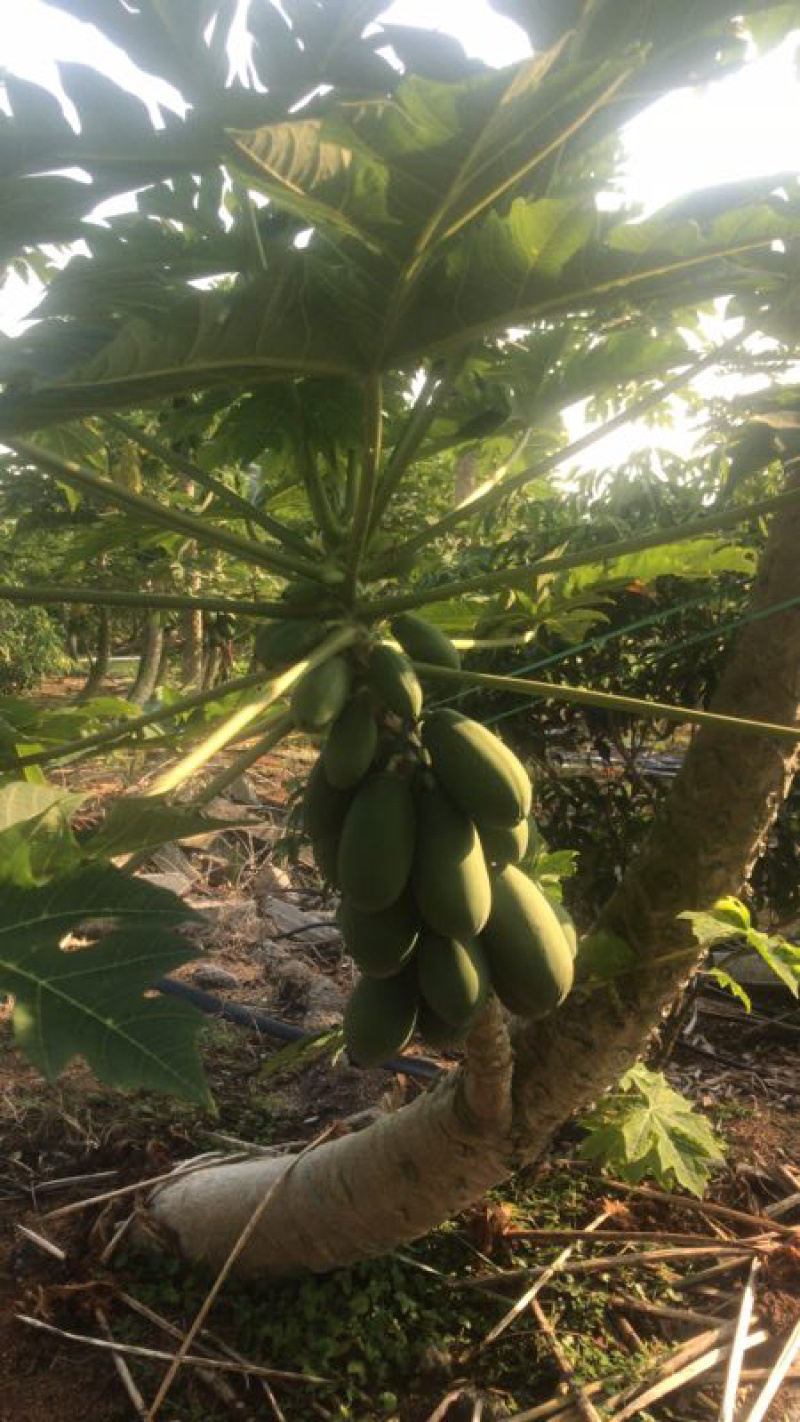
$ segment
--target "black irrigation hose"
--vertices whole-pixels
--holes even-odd
[[[287,1042],[311,1042],[315,1035],[304,1032],[301,1028],[274,1019],[252,1008],[225,1002],[211,994],[170,978],[162,978],[154,985],[159,992],[184,998],[207,1014],[221,1017],[239,1026],[258,1029],[266,1035]],[[427,1081],[437,1080],[443,1070],[433,1062],[425,1058],[409,1057],[395,1057],[383,1064],[386,1070],[403,1073]]]

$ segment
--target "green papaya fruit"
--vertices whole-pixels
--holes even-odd
[[[259,662],[270,670],[276,670],[293,665],[302,660],[321,643],[329,630],[322,621],[298,618],[270,622],[261,627],[255,638],[254,653]]]
[[[523,818],[514,826],[477,825],[478,830],[487,863],[502,868],[511,863],[519,863],[527,851],[529,839],[529,821]]]
[[[551,906],[560,924],[572,957],[575,961],[578,951],[578,937],[575,925],[568,911],[564,908],[563,904],[552,902]]]
[[[422,916],[428,926],[444,937],[463,942],[478,934],[488,918],[491,905],[490,881],[478,835],[473,822],[446,794],[439,786],[421,789],[417,799],[417,838],[412,874],[412,889]]]
[[[341,837],[338,866],[343,893],[358,910],[373,912],[387,908],[399,898],[408,880],[414,853],[415,819],[413,799],[407,779],[388,771],[376,774],[360,784],[345,819]]]
[[[450,639],[445,633],[414,613],[401,613],[391,623],[391,631],[403,650],[412,660],[457,669],[461,666],[460,654]]]
[[[416,1029],[419,1036],[430,1046],[437,1049],[456,1049],[464,1046],[469,1030],[470,1024],[456,1029],[437,1015],[425,1001],[420,1000]]]
[[[368,675],[370,684],[379,700],[391,711],[405,721],[417,719],[422,708],[423,694],[419,681],[409,659],[405,655],[386,644],[377,644],[371,650],[368,663]]]
[[[346,948],[364,975],[377,978],[389,977],[399,972],[410,958],[416,946],[420,925],[419,914],[410,892],[406,890],[397,901],[385,909],[370,913],[357,909],[346,897],[341,902],[338,916]]]
[[[485,1003],[491,986],[488,967],[482,947],[476,939],[463,943],[442,937],[426,929],[421,933],[416,958],[419,985],[423,1000],[445,1022],[455,1029],[464,1029]]]
[[[418,1010],[418,994],[413,974],[403,974],[388,979],[361,978],[349,998],[344,1015],[344,1037],[348,1054],[355,1063],[362,1066],[376,1066],[397,1054],[408,1044],[415,1030]]]
[[[492,911],[481,936],[494,990],[503,1003],[512,1011],[526,1017],[541,1017],[554,1010],[570,991],[573,980],[573,961],[564,933],[552,906],[543,893],[523,872],[510,865],[492,879]]]
[[[338,716],[344,705],[349,692],[351,676],[349,665],[343,657],[333,656],[326,661],[306,672],[295,685],[291,699],[291,711],[296,727],[309,732],[320,731]]]
[[[308,779],[302,803],[300,816],[302,827],[311,840],[314,860],[323,878],[338,887],[338,849],[343,824],[353,798],[353,791],[341,791],[331,786],[325,774],[321,757],[316,761]]]
[[[458,805],[479,823],[510,828],[530,815],[532,796],[530,780],[522,764],[497,736],[474,720],[450,708],[440,708],[426,716],[422,725],[422,742],[430,755],[435,774]]]
[[[336,788],[346,789],[358,783],[366,774],[376,753],[378,741],[378,729],[369,689],[361,688],[346,703],[332,725],[322,750],[322,757],[328,781]]]

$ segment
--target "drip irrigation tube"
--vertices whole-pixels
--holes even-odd
[[[161,994],[176,996],[187,1000],[208,1015],[219,1016],[235,1025],[258,1030],[275,1039],[293,1043],[313,1040],[316,1034],[306,1032],[298,1027],[270,1017],[255,1009],[226,1002],[206,992],[170,978],[162,978],[154,985]],[[391,1059],[383,1064],[385,1069],[392,1072],[400,1072],[427,1081],[437,1080],[442,1073],[442,1069],[435,1063],[425,1058],[403,1056]]]

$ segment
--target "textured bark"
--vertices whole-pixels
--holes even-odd
[[[163,646],[163,631],[160,613],[153,613],[148,615],[145,627],[142,651],[136,678],[128,694],[128,700],[140,706],[144,706],[153,694],[160,669]]]
[[[112,637],[111,620],[108,610],[102,606],[99,610],[97,638],[95,653],[87,678],[76,699],[80,702],[88,700],[100,693],[109,671],[112,646]]]
[[[541,1152],[560,1123],[615,1081],[635,1061],[663,1010],[694,967],[691,933],[676,917],[684,909],[709,906],[720,896],[741,889],[798,763],[797,748],[777,739],[748,736],[708,727],[694,738],[659,822],[602,915],[602,922],[625,938],[637,951],[637,969],[615,985],[582,999],[577,990],[560,1012],[544,1023],[517,1024],[513,1069],[500,1010],[492,1004],[470,1040],[466,1064],[419,1101],[363,1132],[320,1146],[288,1173],[286,1161],[261,1161],[201,1171],[160,1191],[150,1206],[155,1217],[173,1230],[184,1254],[219,1264],[278,1174],[287,1174],[269,1202],[240,1264],[244,1271],[322,1270],[385,1252],[427,1232]],[[723,713],[800,726],[800,609],[743,627],[721,680],[712,708]],[[753,599],[756,608],[800,595],[800,508],[775,520]]]
[[[639,1056],[652,1029],[701,958],[688,925],[676,917],[684,910],[710,907],[720,896],[739,893],[761,851],[769,829],[800,765],[799,743],[705,727],[697,733],[651,834],[601,915],[601,924],[619,934],[637,951],[637,971],[615,988],[594,994],[586,1004],[575,994],[554,1019],[522,1029],[516,1042],[517,1064],[515,1083],[517,1140],[522,1158],[535,1158],[560,1122],[614,1082]],[[800,608],[742,625],[710,707],[718,713],[800,726]],[[796,506],[775,518],[750,604],[753,611],[800,596],[800,509]],[[658,967],[658,959],[683,951],[688,955]]]
[[[198,1171],[159,1190],[148,1207],[156,1222],[174,1232],[182,1254],[219,1267],[269,1188],[279,1182],[238,1266],[239,1273],[286,1272],[300,1268],[323,1271],[382,1253],[421,1236],[511,1173],[511,1050],[501,1010],[493,1000],[470,1036],[466,1064],[409,1106],[363,1130],[325,1143],[292,1166],[293,1157],[268,1158]]]

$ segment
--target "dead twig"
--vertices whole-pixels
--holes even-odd
[[[726,1320],[722,1321],[713,1314],[686,1309],[639,1299],[627,1294],[611,1294],[608,1301],[616,1307],[664,1321],[693,1324],[706,1328],[718,1328],[723,1325],[727,1331],[733,1330],[733,1323]]]
[[[176,1360],[173,1354],[139,1345],[124,1344],[64,1330],[39,1319],[23,1314],[15,1314],[16,1319],[23,1324],[68,1340],[107,1350],[172,1364]],[[239,1374],[267,1378],[274,1381],[296,1382],[317,1385],[331,1385],[332,1379],[309,1374],[297,1373],[249,1364],[240,1364],[233,1361],[203,1357],[186,1353],[180,1359],[179,1365],[210,1368]]]
[[[637,1186],[620,1181],[604,1178],[603,1187],[609,1186],[638,1197],[728,1220],[758,1228],[759,1232],[764,1233],[774,1232],[786,1234],[796,1238],[800,1237],[800,1227],[784,1225],[764,1215],[757,1215],[725,1206],[647,1187]]]
[[[637,1242],[656,1242],[686,1246],[715,1245],[720,1243],[719,1236],[687,1234],[654,1230],[628,1231],[599,1229],[590,1235],[586,1229],[561,1229],[513,1228],[502,1231],[502,1239],[528,1239],[543,1243],[559,1243],[573,1241],[577,1243],[612,1242],[626,1243]],[[747,1239],[747,1246],[754,1245],[757,1241]],[[739,1242],[731,1238],[731,1244]]]
[[[124,1390],[129,1399],[136,1414],[144,1422],[146,1414],[146,1404],[134,1381],[130,1371],[121,1353],[115,1350],[112,1356],[114,1365]],[[113,1345],[114,1341],[106,1316],[100,1307],[95,1307],[95,1317],[98,1325],[105,1339]]]
[[[171,1337],[180,1341],[183,1335],[180,1329],[156,1311],[122,1290],[118,1296],[119,1300],[127,1305],[130,1309],[146,1319]],[[214,1372],[198,1367],[198,1377],[229,1407],[240,1412],[244,1410],[243,1405],[225,1379],[217,1376]],[[246,1359],[234,1355],[235,1361],[246,1363]],[[259,1379],[263,1386],[266,1379]],[[202,1349],[209,1352],[212,1350]]]
[[[644,1266],[709,1257],[729,1256],[732,1260],[747,1259],[749,1255],[765,1247],[748,1244],[729,1246],[704,1246],[695,1248],[642,1251],[599,1256],[592,1259],[573,1259],[565,1257],[572,1251],[564,1251],[550,1264],[499,1272],[491,1275],[480,1275],[467,1280],[454,1280],[450,1286],[455,1289],[468,1286],[480,1287],[484,1284],[506,1283],[527,1278],[538,1278],[546,1273],[549,1278],[555,1272],[573,1274],[603,1273],[619,1268]]]
[[[583,1422],[602,1422],[599,1415],[560,1346],[555,1331],[537,1299],[533,1298],[530,1303],[538,1324],[547,1339],[559,1370]]]
[[[19,1234],[42,1251],[62,1263],[66,1262],[67,1254],[63,1249],[28,1226],[16,1223],[15,1228]]]
[[[762,1390],[743,1422],[762,1422],[796,1356],[800,1353],[800,1321],[798,1321],[792,1330]]]
[[[755,1300],[755,1283],[760,1266],[760,1261],[754,1257],[742,1294],[742,1298],[731,1348],[723,1395],[719,1412],[719,1422],[734,1422],[734,1416],[739,1383],[739,1377],[743,1363],[745,1342],[747,1338]]]
[[[730,1343],[723,1343],[712,1348],[676,1371],[665,1374],[642,1392],[640,1391],[617,1411],[608,1413],[608,1422],[625,1422],[625,1419],[639,1415],[654,1403],[685,1386],[699,1376],[708,1371],[722,1360],[730,1347]],[[768,1339],[767,1331],[761,1330],[746,1337],[743,1345],[745,1349],[757,1346]],[[613,1398],[606,1403],[609,1408],[616,1404]]]
[[[231,1155],[220,1152],[211,1152],[170,1170],[136,1183],[128,1185],[58,1207],[39,1216],[40,1221],[61,1218],[105,1202],[149,1189],[153,1186],[208,1167],[219,1162],[232,1163],[248,1157],[242,1151],[236,1155]]]

